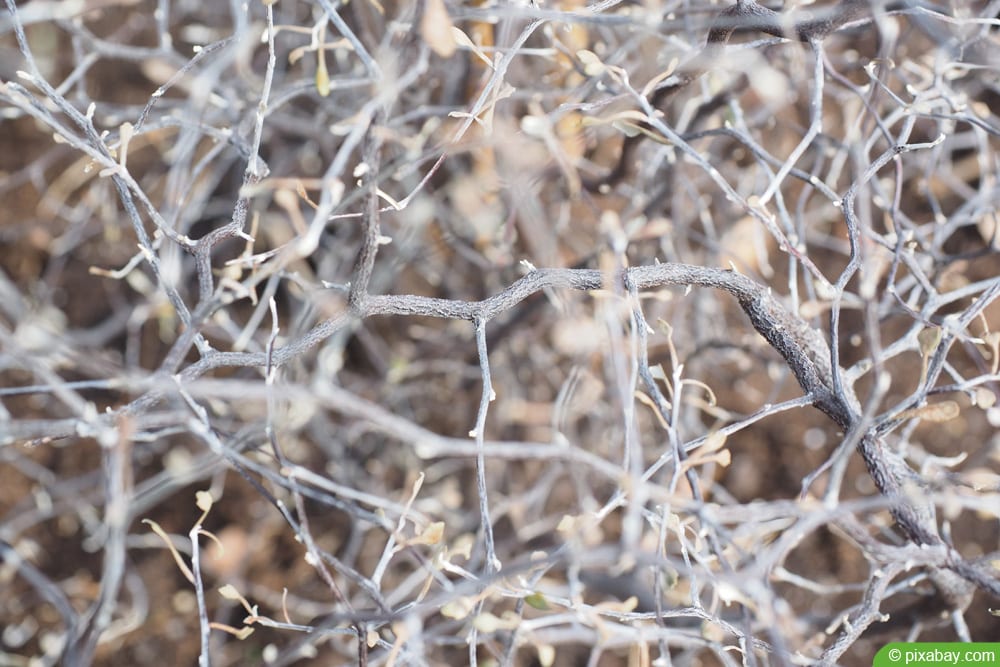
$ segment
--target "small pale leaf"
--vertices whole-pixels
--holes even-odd
[[[997,399],[996,394],[991,390],[985,387],[978,387],[975,392],[975,404],[979,407],[985,409],[993,407]]]
[[[321,97],[327,97],[331,91],[330,79],[326,64],[325,56],[322,50],[318,51],[317,68],[315,78],[315,83],[317,91]]]
[[[484,612],[476,617],[473,622],[474,627],[481,632],[488,633],[496,632],[502,625],[500,619],[490,612]]]
[[[207,491],[198,491],[196,494],[196,504],[199,509],[206,513],[211,509],[213,502],[211,494]]]
[[[546,644],[538,645],[536,647],[538,655],[538,662],[543,667],[550,667],[554,664],[556,652],[554,647]]]
[[[227,584],[219,588],[220,595],[226,599],[233,600],[241,600],[242,597],[235,587],[230,584]]]
[[[941,340],[942,336],[942,329],[939,327],[929,327],[922,330],[918,333],[918,338],[921,355],[925,357],[929,356],[934,351]]]
[[[462,597],[450,602],[445,603],[441,608],[440,612],[443,617],[459,620],[466,618],[472,610],[474,606],[473,602],[468,598]]]
[[[570,515],[564,515],[560,520],[556,528],[558,532],[566,533],[575,529],[578,521],[577,517]]]

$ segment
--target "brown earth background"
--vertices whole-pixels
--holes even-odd
[[[790,28],[850,2],[776,6],[792,40],[742,28],[716,53],[704,43],[726,2],[379,2],[125,0],[29,1],[0,10],[0,662],[4,665],[235,665],[633,665],[806,664],[825,656],[837,664],[863,665],[889,640],[997,640],[999,600],[981,589],[960,604],[941,598],[852,447],[835,455],[846,434],[806,402],[794,375],[723,290],[669,286],[631,294],[610,279],[601,290],[546,289],[504,309],[484,327],[494,398],[486,414],[478,485],[475,430],[484,386],[473,323],[432,313],[350,318],[359,277],[368,295],[419,295],[472,303],[497,294],[533,268],[618,269],[672,262],[735,270],[757,281],[831,340],[831,311],[841,308],[836,341],[841,365],[874,423],[904,412],[885,440],[921,477],[915,492],[932,497],[942,535],[962,557],[988,568],[1000,546],[1000,411],[996,406],[1000,307],[988,296],[998,280],[1000,45],[997,3],[958,1],[944,17],[932,5],[871,6],[864,18],[807,45]],[[853,257],[843,213],[819,185],[840,199],[851,192],[861,227],[858,269],[838,295],[832,288]],[[937,335],[973,307],[982,311],[950,341],[943,373],[925,382]],[[642,350],[671,408],[663,415],[637,373]],[[356,268],[377,210],[381,239],[369,278]],[[501,570],[488,563],[483,503]],[[839,483],[828,469],[805,481],[831,458],[844,465]],[[823,91],[816,108],[815,58],[823,58]],[[638,303],[650,328],[643,339],[631,313]],[[678,134],[690,153],[658,130],[654,119]],[[907,145],[871,174],[865,170],[899,145]],[[205,530],[194,550],[188,533],[198,524]],[[627,143],[624,173],[613,172]]]

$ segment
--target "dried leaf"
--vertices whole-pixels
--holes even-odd
[[[206,491],[196,491],[196,504],[199,509],[206,513],[211,509],[213,502],[210,492]]]
[[[656,417],[660,425],[664,430],[668,430],[669,426],[666,415],[663,415],[652,398],[645,393],[637,390],[634,395],[637,400],[650,408]],[[669,409],[669,402],[667,406]]]
[[[611,123],[614,128],[623,134],[628,138],[632,138],[644,133],[641,127],[627,120],[616,120]]]
[[[970,486],[978,492],[982,492],[1000,489],[1000,476],[988,468],[980,467],[968,471],[962,474],[962,479],[964,483]]]
[[[119,138],[120,138],[119,157],[119,163],[123,169],[126,167],[128,148],[131,140],[134,134],[134,128],[132,124],[127,122],[121,124]]]
[[[493,62],[462,30],[457,27],[453,26],[451,28],[452,36],[456,44],[469,49],[492,70],[494,66]]]
[[[706,396],[709,406],[713,407],[717,405],[717,398],[713,390],[706,384],[700,381],[692,379],[684,379],[683,383],[687,385],[691,385],[699,387],[703,389],[707,396]]]
[[[556,528],[557,532],[568,533],[574,530],[578,524],[578,517],[566,514],[561,518]]]
[[[442,538],[445,526],[444,522],[433,522],[424,529],[419,536],[416,537],[409,543],[414,544],[420,544],[431,545],[438,544]]]
[[[196,491],[196,504],[199,509],[203,511],[197,522],[197,525],[202,524],[210,511],[213,503],[213,499],[210,492],[206,491]]]
[[[658,85],[673,74],[679,62],[679,58],[673,57],[669,63],[666,69],[661,72],[651,79],[644,87],[642,93],[644,97],[649,97],[655,90]]]
[[[926,327],[918,333],[918,339],[921,356],[928,357],[936,348],[942,338],[942,329],[939,327]]]
[[[606,69],[605,65],[596,54],[591,51],[584,49],[580,49],[576,55],[584,68],[584,72],[589,76],[600,76]]]
[[[456,37],[454,31],[454,27],[443,0],[427,0],[420,28],[421,35],[424,40],[437,55],[443,58],[448,58],[453,55],[457,47]]]
[[[232,635],[241,640],[245,639],[254,632],[254,628],[250,627],[244,627],[240,629],[237,629],[232,626],[216,622],[212,622],[208,625],[213,629],[220,630]]]
[[[142,522],[150,526],[153,531],[165,542],[181,572],[190,583],[194,584],[194,575],[172,543],[168,535],[157,522],[149,519],[143,519]]]
[[[708,435],[703,443],[694,452],[698,454],[706,454],[713,453],[719,450],[725,445],[727,438],[726,434],[719,431],[717,431]]]
[[[241,600],[243,599],[242,595],[238,592],[236,588],[230,584],[227,584],[219,588],[219,592],[222,597],[229,600]]]
[[[593,607],[601,611],[609,611],[619,613],[629,613],[635,610],[638,605],[638,598],[635,596],[630,596],[625,600],[620,602],[616,601],[609,601],[598,603]]]
[[[958,416],[960,412],[959,405],[954,401],[949,400],[939,403],[927,405],[903,411],[897,415],[897,419],[911,419],[916,418],[937,423],[948,421]]]

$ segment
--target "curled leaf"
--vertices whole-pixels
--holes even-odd
[[[150,526],[154,533],[160,537],[165,542],[173,557],[178,567],[182,573],[189,582],[194,583],[194,575],[181,556],[167,534],[158,523],[150,519],[143,519],[142,522]]]
[[[226,624],[216,622],[212,622],[208,625],[213,629],[222,631],[232,635],[241,640],[245,639],[254,632],[254,628],[246,626],[242,628],[238,629]]]

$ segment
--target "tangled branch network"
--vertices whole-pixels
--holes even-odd
[[[1000,117],[1000,6],[995,2],[836,0],[781,10],[749,1],[507,3],[256,0],[246,3],[8,0],[0,22],[0,240],[0,583],[0,654],[17,664],[244,664],[250,654],[270,664],[864,664],[889,640],[996,638],[1000,592],[1000,306]]]

